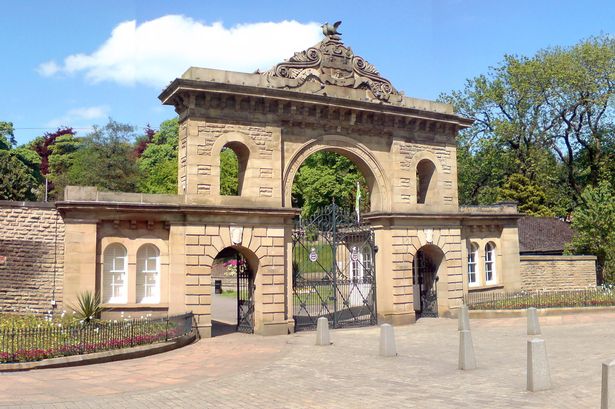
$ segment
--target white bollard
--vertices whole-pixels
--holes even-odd
[[[527,335],[541,335],[541,330],[540,325],[538,320],[537,309],[533,307],[527,308]]]
[[[550,371],[546,349],[546,345],[544,339],[538,338],[534,338],[527,341],[527,390],[533,392],[551,389]]]
[[[460,307],[459,311],[458,324],[458,330],[461,331],[466,330],[470,331],[469,316],[469,311],[467,305],[466,306],[465,304]]]
[[[476,369],[477,367],[474,351],[472,338],[470,330],[462,330],[458,333],[460,334],[459,343],[459,354],[458,369],[463,370],[467,370]]]
[[[328,319],[325,317],[320,317],[317,321],[316,341],[316,345],[326,346],[331,344],[330,339]]]
[[[396,348],[395,340],[394,329],[390,324],[382,324],[380,328],[380,356],[391,357],[397,355]]]
[[[613,360],[602,363],[602,376],[601,399],[601,409],[615,409],[615,360]]]

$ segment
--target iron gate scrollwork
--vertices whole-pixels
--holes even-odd
[[[246,259],[239,253],[237,253],[236,267],[237,275],[237,331],[244,333],[254,333],[254,292],[255,288],[254,281],[254,277],[249,267]]]
[[[375,255],[376,251],[373,229],[368,225],[358,222],[355,212],[351,209],[343,209],[334,203],[320,210],[307,220],[298,220],[293,231],[293,297],[295,330],[315,329],[318,317],[326,317],[333,328],[374,325],[377,323],[376,304]]]

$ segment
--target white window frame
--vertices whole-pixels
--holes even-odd
[[[486,284],[494,284],[497,282],[496,267],[496,247],[494,243],[488,242],[485,246],[484,264],[485,272],[485,280]],[[491,279],[489,279],[489,273],[491,273]]]
[[[469,287],[476,287],[480,285],[480,272],[478,260],[479,260],[479,247],[477,243],[472,242],[468,251],[468,269],[467,274]],[[472,273],[474,276],[474,281],[470,280]]]
[[[160,270],[160,251],[157,246],[150,243],[141,246],[137,252],[136,290],[136,302],[140,304],[156,304],[160,303],[160,278],[161,274]],[[143,297],[139,300],[139,289],[140,285],[143,285]],[[147,282],[148,276],[153,276],[154,280],[153,284]],[[154,263],[154,269],[152,270],[149,264],[153,261]],[[141,278],[143,280],[141,284],[140,283]],[[148,289],[150,290],[148,296]]]
[[[128,258],[127,249],[119,243],[112,243],[106,247],[103,256],[103,272],[102,283],[104,302],[111,304],[119,304],[127,302],[128,272]],[[111,275],[109,287],[105,286],[105,276],[109,274]],[[118,274],[121,278],[122,284],[117,284]],[[110,258],[111,268],[107,269],[109,256]],[[122,250],[123,255],[118,256],[117,251]],[[113,255],[108,253],[113,251]]]

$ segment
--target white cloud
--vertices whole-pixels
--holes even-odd
[[[37,72],[41,75],[47,77],[52,76],[58,72],[62,68],[54,61],[49,61],[39,65],[38,69],[37,67]]]
[[[112,81],[125,85],[142,84],[160,87],[182,74],[188,67],[193,66],[248,72],[252,72],[256,69],[266,69],[319,41],[321,37],[320,25],[316,23],[303,24],[295,21],[268,22],[238,25],[228,29],[219,22],[208,25],[180,15],[168,15],[136,25],[136,20],[122,22],[114,28],[110,37],[92,54],[75,54],[67,56],[61,65],[51,61],[41,64],[38,69],[41,74],[47,76],[59,73],[72,74],[83,73],[91,82]]]
[[[90,121],[107,117],[109,111],[107,107],[101,106],[96,106],[92,107],[87,107],[75,108],[68,111],[63,116],[50,120],[45,126],[51,128],[56,128],[62,126],[86,127],[90,128],[92,124]]]

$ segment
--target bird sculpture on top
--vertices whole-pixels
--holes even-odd
[[[327,22],[321,26],[324,35],[329,37],[330,36],[341,35],[342,33],[337,31],[342,22],[341,21],[337,21],[332,25]]]

